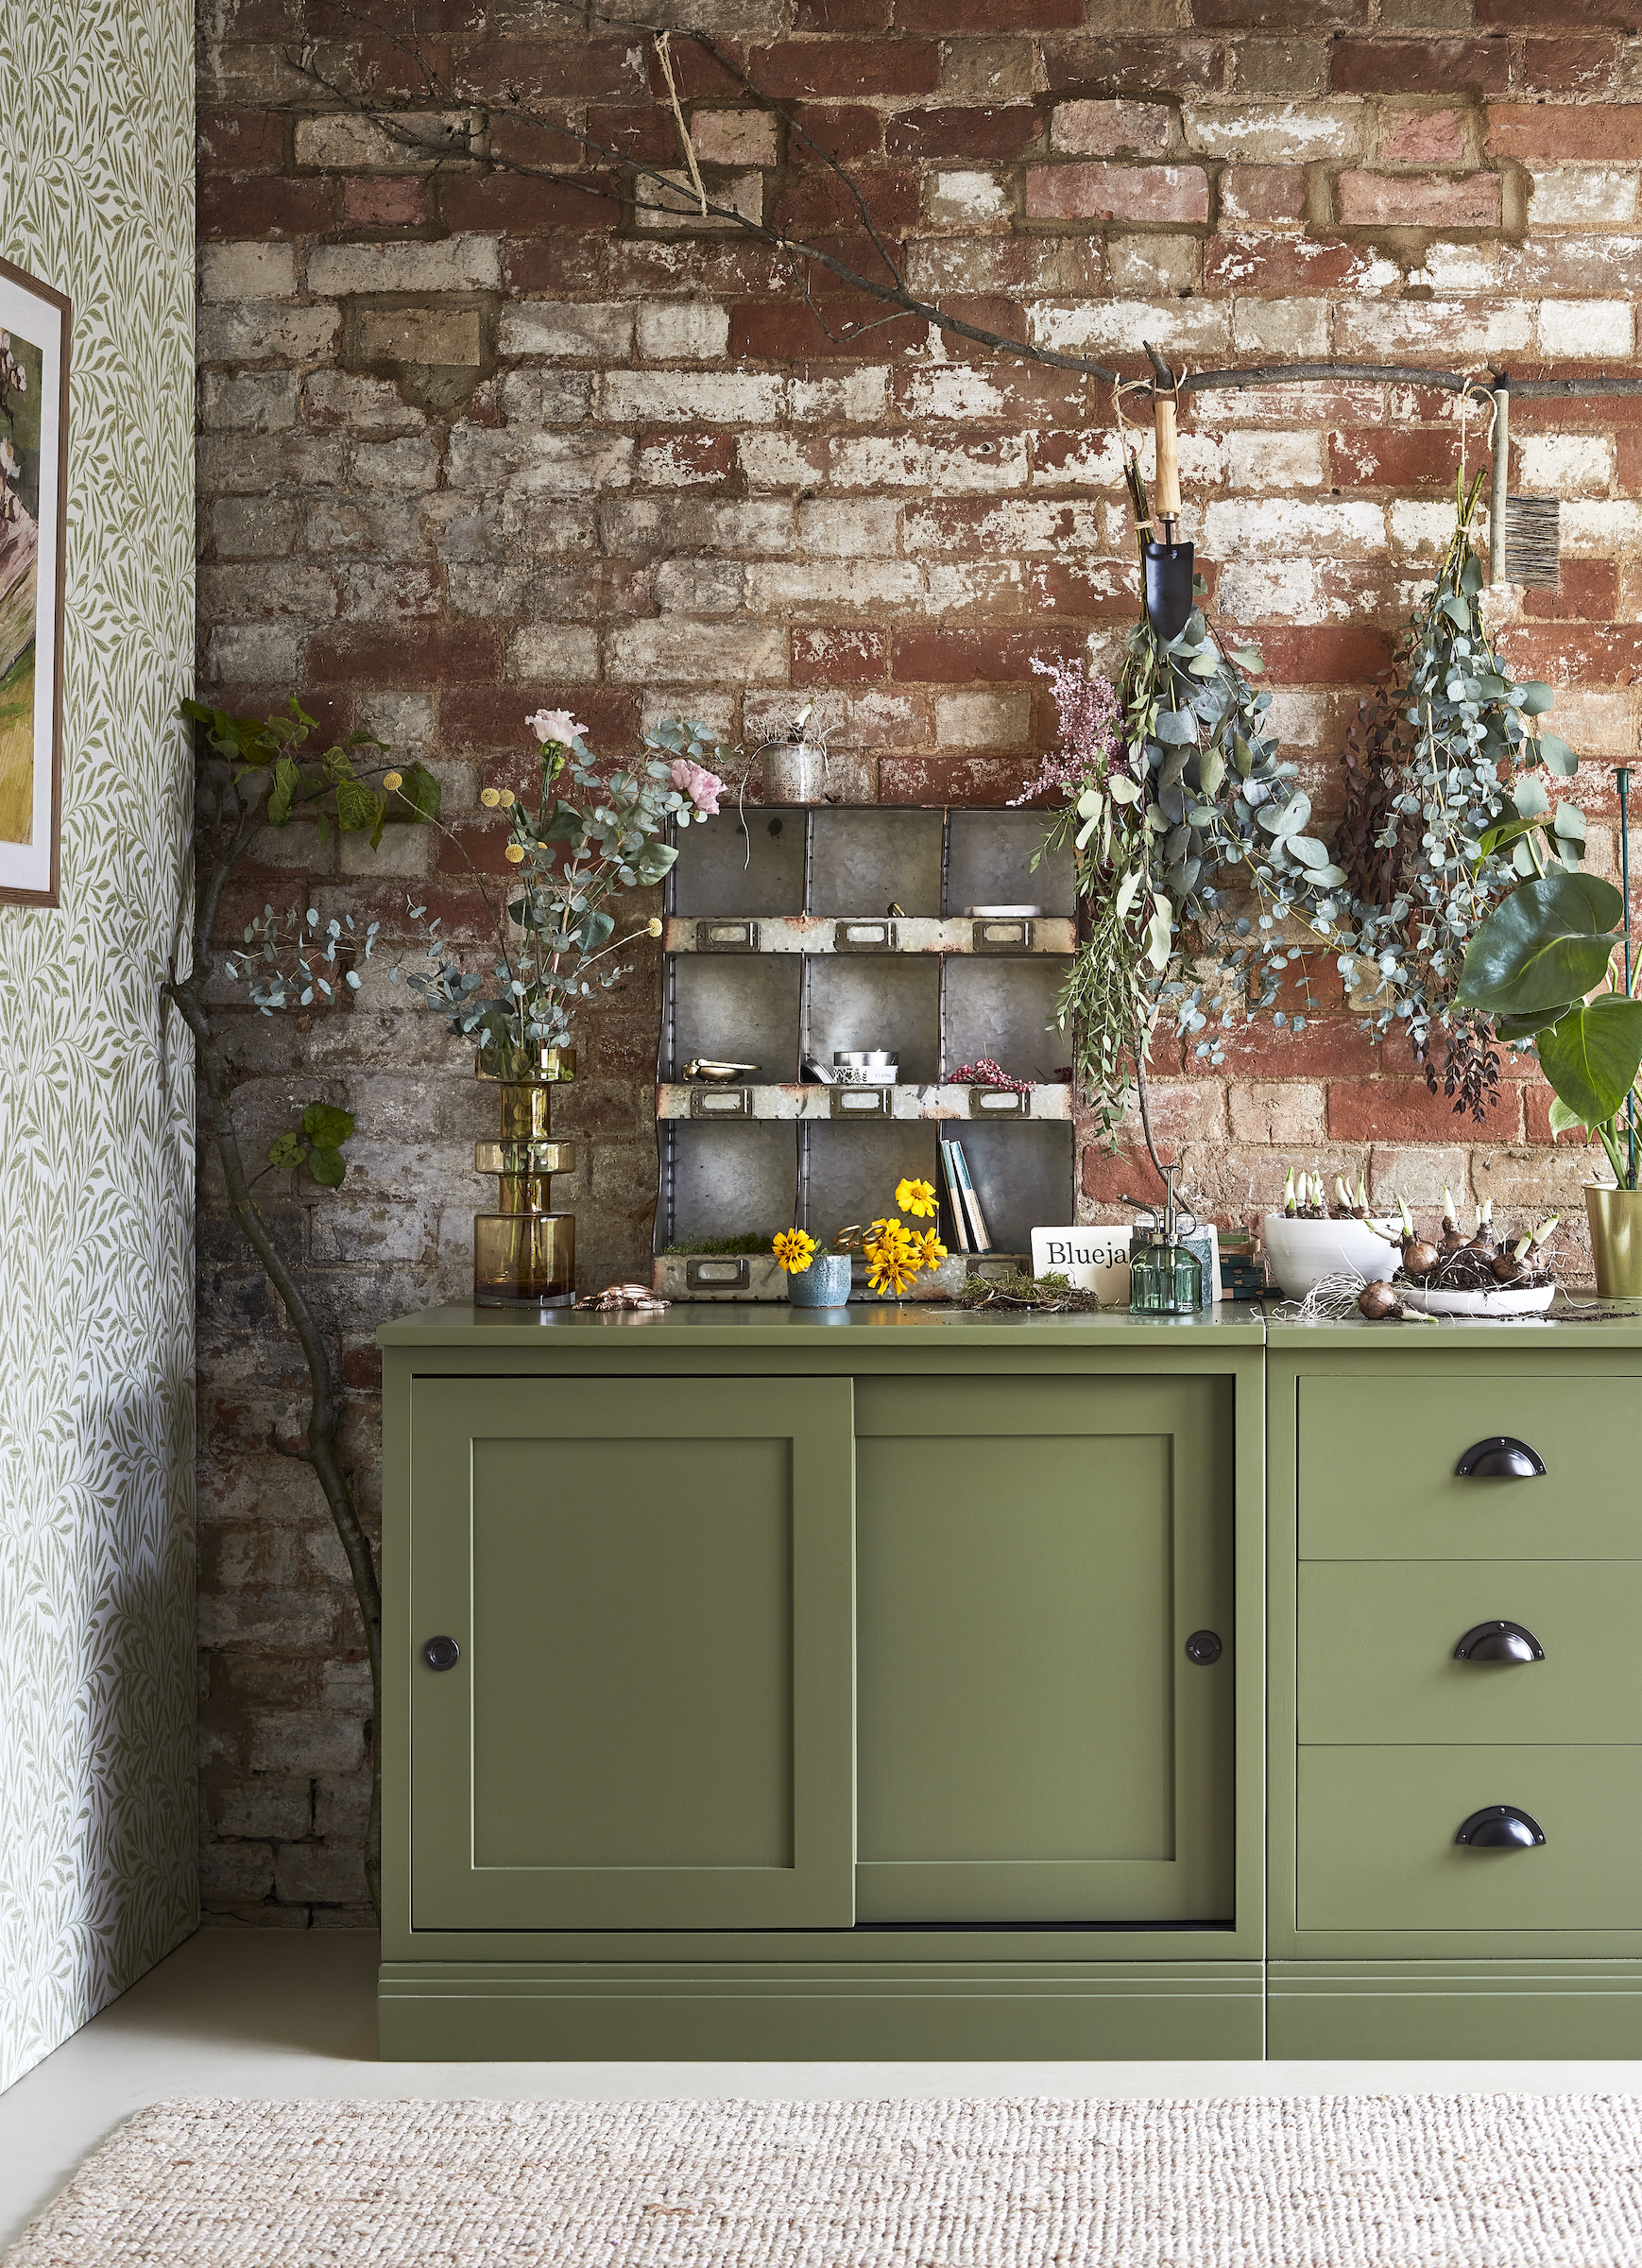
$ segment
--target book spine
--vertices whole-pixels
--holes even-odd
[[[962,1252],[972,1249],[961,1184],[952,1154],[955,1144],[943,1139],[939,1144],[943,1181],[956,1246]]]
[[[960,1178],[964,1200],[974,1240],[973,1248],[980,1254],[992,1249],[992,1240],[979,1198],[974,1188],[965,1151],[961,1143],[955,1140],[951,1145]]]

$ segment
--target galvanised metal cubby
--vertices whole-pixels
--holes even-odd
[[[669,1246],[800,1225],[821,1235],[883,1211],[899,1177],[915,1173],[941,1186],[938,1145],[943,1133],[959,1135],[999,1255],[1026,1252],[1033,1226],[1070,1219],[1075,1180],[1071,1086],[1056,1077],[1069,1049],[1053,1011],[1075,946],[1075,881],[1069,854],[1043,854],[1042,815],[998,809],[821,805],[730,811],[684,832],[666,889],[665,985],[657,1097],[660,1184],[656,1230],[659,1286],[675,1296],[780,1297],[781,1280],[769,1264],[661,1262]],[[900,1082],[890,1088],[831,1087],[803,1080],[802,1062],[847,1048],[889,1048],[899,1056]],[[1025,1094],[949,1083],[951,1070],[984,1056],[1038,1085]],[[684,1068],[697,1057],[758,1064],[746,1085],[714,1087],[684,1080]],[[1043,909],[1031,917],[976,918],[971,907],[1032,904]],[[955,1254],[960,1246],[943,1196],[942,1234]]]

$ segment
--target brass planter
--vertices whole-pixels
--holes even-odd
[[[1588,1184],[1584,1191],[1599,1296],[1611,1298],[1642,1299],[1642,1192]]]
[[[545,1047],[538,1050],[482,1051],[476,1062],[477,1075],[499,1086],[499,1139],[475,1144],[475,1170],[499,1177],[499,1211],[474,1215],[474,1304],[554,1309],[573,1304],[574,1297],[574,1215],[552,1211],[551,1176],[574,1168],[574,1145],[552,1138],[551,1101],[554,1088],[575,1078],[575,1050]]]

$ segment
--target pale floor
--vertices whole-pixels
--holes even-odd
[[[380,2064],[374,2054],[375,1936],[361,1933],[265,1933],[208,1930],[197,1934],[0,2098],[0,2249],[57,2192],[84,2156],[130,2113],[162,2097],[601,2099],[989,2096],[1195,2097],[1293,2093],[1572,2091],[1642,2095],[1642,2062],[754,2064]]]

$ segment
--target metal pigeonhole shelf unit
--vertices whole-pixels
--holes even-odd
[[[1052,1013],[1075,944],[1075,885],[1069,855],[1042,857],[1043,816],[1024,810],[813,804],[730,811],[682,833],[665,890],[664,997],[656,1101],[660,1180],[655,1240],[657,1286],[675,1297],[782,1297],[783,1280],[769,1263],[665,1257],[668,1246],[803,1226],[820,1237],[888,1211],[899,1177],[917,1174],[942,1187],[938,1143],[943,1135],[961,1139],[999,1258],[1027,1252],[1032,1226],[1071,1220],[1075,1178],[1071,1088],[1055,1077],[1069,1051]],[[835,1049],[880,1047],[899,1055],[899,1083],[890,1088],[830,1087],[801,1078],[806,1057],[830,1065]],[[949,1083],[951,1070],[984,1056],[1038,1085],[1026,1095]],[[720,1088],[684,1080],[684,1067],[697,1057],[758,1064],[745,1085]],[[967,908],[1028,903],[1043,908],[1032,918],[976,919]],[[960,1248],[943,1192],[941,1234],[955,1256]],[[949,1263],[925,1291],[951,1289]]]

